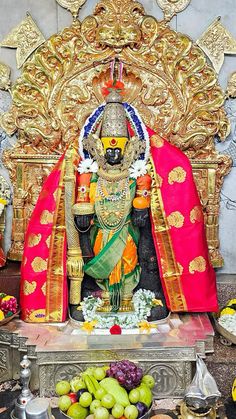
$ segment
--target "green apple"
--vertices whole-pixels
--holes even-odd
[[[101,387],[101,388],[98,389],[95,393],[95,397],[97,400],[101,400],[107,393],[105,389]]]
[[[95,400],[97,399],[93,400],[90,406],[90,413],[91,413],[93,414],[98,407],[101,407],[101,401],[99,400]]]
[[[130,405],[126,407],[124,411],[124,416],[128,419],[137,419],[138,417],[139,412],[138,411],[137,407],[133,405]]]
[[[106,377],[106,373],[102,367],[97,367],[94,371],[93,376],[94,376],[96,380],[100,381]]]
[[[122,415],[123,417],[124,412],[124,408],[121,404],[117,403],[116,402],[112,409],[112,415],[115,419],[119,419]]]
[[[79,403],[82,407],[86,407],[85,408],[90,406],[92,402],[92,396],[89,392],[85,392],[82,394],[81,395],[79,399]]]
[[[106,408],[108,409],[112,409],[116,402],[116,401],[113,395],[112,395],[108,393],[109,394],[104,395],[101,400],[101,405]]]
[[[71,390],[70,383],[68,381],[59,381],[56,385],[55,391],[56,389],[56,393],[58,396],[67,395],[70,391]]]
[[[99,407],[95,410],[94,415],[94,419],[109,419],[109,411],[104,407]]]
[[[141,382],[145,384],[151,389],[155,386],[155,382],[154,378],[150,375],[144,375]]]
[[[140,391],[137,389],[132,389],[129,394],[129,399],[132,404],[135,404],[139,402],[140,398]]]
[[[70,397],[68,395],[64,395],[60,397],[58,401],[58,406],[61,411],[66,412],[68,410],[72,403]]]

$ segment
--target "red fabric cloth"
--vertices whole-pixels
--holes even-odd
[[[191,223],[190,214],[194,207],[201,208],[201,204],[193,177],[191,165],[189,159],[177,148],[164,140],[164,143],[162,147],[151,146],[151,153],[154,163],[156,171],[162,180],[160,189],[163,201],[164,211],[167,217],[174,212],[179,212],[183,217],[183,225],[180,229],[171,225],[169,231],[176,261],[180,264],[183,270],[180,276],[180,281],[182,290],[187,306],[185,311],[192,312],[214,312],[218,310],[215,272],[209,260],[208,249],[203,218]],[[163,275],[160,251],[153,231],[153,235],[157,253],[164,291],[167,303],[170,310],[174,311],[166,289],[165,281]],[[177,182],[169,183],[169,175],[174,168],[182,168],[186,173],[186,179],[182,182]],[[155,133],[150,129],[148,129],[150,137]],[[205,269],[201,263],[205,261]],[[192,263],[192,270],[190,266],[191,261]],[[197,258],[196,262],[192,262],[196,259]]]

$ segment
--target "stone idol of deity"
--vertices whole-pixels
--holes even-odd
[[[123,101],[123,83],[114,81],[109,83],[104,91],[106,102],[98,107],[86,121],[81,131],[77,144],[71,144],[45,182],[28,226],[22,265],[21,298],[22,319],[28,322],[63,322],[69,314],[75,320],[84,320],[84,311],[80,309],[87,301],[103,301],[97,310],[104,316],[133,312],[134,298],[142,289],[148,292],[160,303],[150,310],[148,320],[158,320],[166,317],[169,312],[209,312],[218,310],[216,291],[215,273],[209,261],[203,215],[189,160],[182,152],[145,125],[135,107]],[[66,156],[69,149],[73,158],[73,169],[69,177],[66,169]],[[67,201],[67,181],[73,182],[72,203]],[[78,243],[77,248],[69,245],[72,239]],[[71,277],[74,268],[74,282],[67,279]],[[73,222],[68,224],[68,213]],[[73,269],[68,262],[73,259]],[[82,276],[77,273],[82,269]]]

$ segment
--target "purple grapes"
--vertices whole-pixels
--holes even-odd
[[[127,390],[131,390],[135,388],[139,385],[141,381],[143,376],[143,372],[142,369],[132,362],[127,360],[122,360],[124,361],[113,362],[110,364],[110,368],[108,369],[106,373],[108,377],[111,377],[117,379],[117,380],[121,386],[125,388]]]

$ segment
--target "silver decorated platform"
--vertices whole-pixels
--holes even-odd
[[[206,314],[187,314],[181,315],[171,314],[168,319],[157,324],[157,333],[144,334],[134,330],[127,334],[118,335],[98,334],[88,335],[72,322],[51,325],[35,324],[28,324],[18,320],[14,320],[0,329],[0,381],[19,378],[19,361],[26,353],[33,363],[31,385],[32,389],[40,389],[40,396],[50,396],[54,394],[55,383],[62,379],[69,379],[88,367],[92,365],[106,364],[113,360],[128,359],[139,363],[144,369],[146,373],[150,373],[155,377],[156,385],[154,391],[155,398],[182,397],[186,388],[191,382],[196,357],[199,353],[204,359],[207,353],[212,353],[214,332],[210,320]]]

